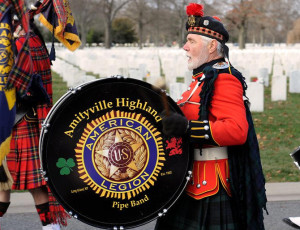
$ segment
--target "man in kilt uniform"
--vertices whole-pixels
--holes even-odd
[[[193,149],[193,168],[192,177],[186,188],[184,193],[166,215],[157,221],[156,230],[176,229],[189,230],[224,230],[234,229],[245,230],[249,229],[258,230],[264,229],[262,209],[266,207],[265,181],[261,165],[258,144],[245,92],[247,86],[242,75],[224,59],[228,57],[228,48],[225,44],[229,38],[229,34],[218,17],[204,16],[202,5],[191,3],[187,8],[188,19],[186,26],[188,32],[187,41],[183,48],[186,52],[188,59],[188,68],[193,71],[193,79],[187,91],[183,93],[178,103],[186,117],[176,114],[166,116],[163,120],[163,132],[167,135],[183,135],[182,130],[187,135]]]
[[[45,181],[40,173],[39,144],[39,136],[42,124],[51,108],[52,104],[52,86],[51,65],[48,53],[43,40],[34,24],[32,19],[30,26],[29,36],[24,31],[19,24],[14,34],[17,38],[15,43],[17,52],[21,55],[30,55],[30,63],[22,63],[19,70],[20,72],[25,71],[26,67],[30,66],[32,74],[31,78],[31,82],[26,96],[17,99],[17,119],[14,126],[10,146],[10,152],[7,156],[7,162],[9,170],[13,178],[14,182],[11,189],[14,190],[28,190],[32,195],[44,230],[60,229],[60,224],[66,225],[66,221],[67,215],[64,210],[55,200],[49,191]],[[0,191],[0,216],[4,215],[10,203],[10,191]],[[29,43],[29,50],[24,49],[26,41]]]

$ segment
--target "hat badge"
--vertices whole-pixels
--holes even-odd
[[[195,19],[194,15],[190,15],[188,18],[188,25],[190,26],[194,26],[196,22]]]
[[[209,21],[208,20],[204,20],[203,25],[208,26],[209,25]]]

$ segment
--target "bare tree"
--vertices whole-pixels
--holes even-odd
[[[272,15],[272,17],[275,21],[275,26],[271,27],[274,38],[274,42],[284,42],[286,41],[286,37],[289,30],[292,30],[294,20],[300,17],[299,4],[299,0],[273,0],[271,5],[270,6],[270,11]]]
[[[79,34],[81,38],[81,43],[82,41],[81,48],[82,48],[86,46],[86,42],[87,34],[89,30],[95,21],[99,22],[99,18],[97,18],[97,6],[95,1],[87,0],[71,0],[70,4],[76,23]]]
[[[185,28],[185,24],[187,20],[186,9],[186,7],[190,1],[188,0],[169,0],[169,1],[172,6],[171,8],[173,9],[174,13],[175,20],[176,20],[178,25],[177,27],[178,39],[177,39],[179,47],[181,47],[183,44],[185,40],[185,36],[186,32]]]
[[[287,37],[287,44],[292,44],[298,42],[300,42],[300,18],[299,18],[294,22],[294,26],[293,29],[288,32]]]
[[[270,31],[268,28],[273,27],[277,24],[276,23],[270,10],[270,4],[271,6],[273,0],[263,0],[265,1],[257,0],[252,0],[253,2],[253,11],[256,12],[255,16],[249,18],[248,21],[248,32],[249,36],[251,36],[253,43],[257,43],[259,41],[260,45],[263,46],[266,41],[266,33]]]
[[[133,0],[128,6],[129,12],[128,10],[126,15],[130,18],[137,24],[138,32],[139,43],[139,47],[141,50],[143,45],[144,39],[144,27],[153,20],[153,12],[154,10],[149,3],[149,1],[145,0]]]
[[[112,22],[114,18],[115,18],[117,14],[122,8],[124,6],[131,0],[94,0],[99,3],[97,8],[98,10],[102,15],[104,20],[105,30],[105,48],[109,49],[110,47],[111,49],[112,33]]]
[[[120,13],[134,20],[138,33],[140,44],[145,41],[155,42],[156,45],[163,44],[171,44],[176,40],[181,47],[185,38],[186,6],[191,2],[195,0],[70,0],[71,6],[82,41],[83,45],[85,44],[85,37],[91,26],[97,24],[97,30],[103,26],[105,37],[105,48],[111,48],[111,24],[116,15]],[[200,0],[204,7],[204,14],[212,16],[216,15],[220,17],[230,34],[230,38],[232,42],[238,41],[240,48],[244,48],[248,38],[260,43],[262,45],[267,42],[285,42],[289,31],[293,30],[293,22],[300,17],[300,0]],[[131,1],[130,7],[122,7]]]
[[[258,14],[258,12],[254,5],[254,2],[250,0],[236,0],[230,1],[226,0],[227,4],[231,6],[233,8],[227,12],[225,16],[225,17],[229,22],[230,23],[238,29],[238,38],[239,48],[241,49],[245,49],[247,30],[248,23],[250,19],[251,18]]]

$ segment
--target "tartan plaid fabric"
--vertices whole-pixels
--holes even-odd
[[[29,16],[30,15],[26,14],[27,9],[24,0],[9,0],[13,6],[14,9],[19,19],[21,20],[22,26],[24,28],[25,32],[27,32],[29,28]]]
[[[77,30],[74,18],[71,11],[70,5],[68,0],[46,0],[39,9],[40,15],[39,19],[44,26],[51,32],[54,32],[55,37],[64,45],[70,50],[73,51],[79,47],[81,43]]]
[[[32,74],[39,74],[41,77],[43,85],[47,93],[50,98],[50,104],[37,105],[36,111],[38,116],[39,123],[39,127],[41,130],[41,126],[51,108],[52,104],[52,82],[51,69],[51,65],[46,47],[43,44],[41,40],[38,36],[31,32],[27,41],[25,37],[20,37],[16,42],[17,49],[20,50],[24,43],[28,42],[32,63]]]
[[[24,190],[36,188],[46,184],[42,177],[39,170],[40,168],[40,163],[38,150],[39,140],[39,130],[37,122],[27,122],[24,120],[13,128],[12,139],[10,145],[10,152],[7,156],[7,162],[9,170],[10,171],[14,181],[12,188],[14,190]]]
[[[39,129],[41,129],[41,126],[52,106],[52,92],[53,94],[52,87],[51,65],[49,58],[48,53],[46,48],[42,43],[41,39],[36,35],[32,33],[31,32],[29,39],[29,44],[33,65],[33,72],[34,74],[38,74],[42,77],[43,86],[45,89],[47,93],[50,98],[50,104],[37,105],[37,114],[39,122]]]
[[[65,7],[63,7],[65,4],[66,2],[68,5],[68,1],[64,0],[53,0],[53,5],[55,9],[55,11],[60,22],[62,23],[63,29],[64,30],[67,23],[67,15],[65,9]]]
[[[32,63],[29,50],[29,44],[27,38],[26,40],[23,44],[22,48],[19,50],[18,49],[19,53],[17,59],[9,75],[8,81],[7,84],[7,88],[11,88],[15,87],[17,91],[20,96],[24,96],[27,92],[31,82],[32,68]]]
[[[158,219],[155,230],[166,230],[170,229],[183,230],[231,230],[238,229],[236,223],[232,208],[232,203],[231,199],[227,194],[223,187],[220,185],[220,190],[216,195],[205,198],[200,200],[196,200],[192,198],[185,194],[183,194],[175,204],[174,206],[170,208],[165,216]]]
[[[30,83],[30,73],[28,69],[29,68],[30,70],[30,65],[28,53],[28,43],[25,43],[23,48],[24,52],[21,52],[17,61],[10,72],[7,83],[6,88],[10,89],[15,87],[18,93],[23,96],[27,91],[28,87]],[[26,12],[26,6],[24,2],[24,0],[0,0],[0,7],[1,9],[5,9],[8,7],[12,6],[12,7],[20,19],[25,32],[27,32],[29,27],[29,16]],[[0,19],[2,16],[2,12],[1,10]]]
[[[0,0],[0,18],[1,20],[3,16],[10,4],[11,4],[10,1],[4,0]]]
[[[64,209],[61,205],[59,205],[56,199],[53,195],[49,187],[48,188],[48,195],[49,203],[50,215],[52,222],[57,223],[63,226],[67,226],[67,219],[71,218],[70,217],[69,215]]]
[[[38,122],[28,122],[23,119],[23,121],[15,126],[13,136],[14,141],[10,144],[17,147],[11,149],[11,153],[7,159],[11,171],[14,176],[14,184],[12,189],[21,189],[19,190],[35,188],[46,184],[39,172],[40,164],[38,149],[39,145],[39,135],[42,123],[45,119],[52,105],[52,85],[51,66],[47,51],[41,39],[33,33],[30,33],[28,39],[24,37],[20,37],[16,42],[17,49],[19,50],[23,47],[25,43],[28,43],[28,52],[30,52],[32,73],[41,75],[43,85],[50,99],[50,104],[45,104],[37,105],[36,108]],[[56,200],[48,187],[51,220],[55,223],[58,223],[63,226],[67,226],[67,219],[70,217]],[[18,132],[22,132],[22,136],[18,135]],[[24,146],[29,147],[24,149]]]
[[[12,6],[15,12],[18,16],[20,19],[23,27],[25,31],[28,31],[29,19],[27,15],[25,14],[26,10],[26,6],[24,2],[24,0],[0,0],[0,19],[2,18],[3,14],[8,7],[11,6]]]
[[[11,189],[14,190],[25,190],[37,188],[42,186],[46,184],[40,172],[40,162],[38,149],[39,145],[39,124],[36,122],[28,122],[24,119],[13,128],[12,139],[10,145],[10,153],[8,154],[6,159],[9,170],[13,178],[14,182]],[[50,212],[52,222],[61,224],[63,226],[67,226],[67,219],[71,217],[66,213],[62,206],[58,203],[53,195],[47,185],[49,198]]]

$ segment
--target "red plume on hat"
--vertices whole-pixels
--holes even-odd
[[[198,16],[202,17],[204,14],[203,9],[204,9],[203,5],[195,3],[190,3],[186,8],[186,12],[189,17],[191,15]]]

